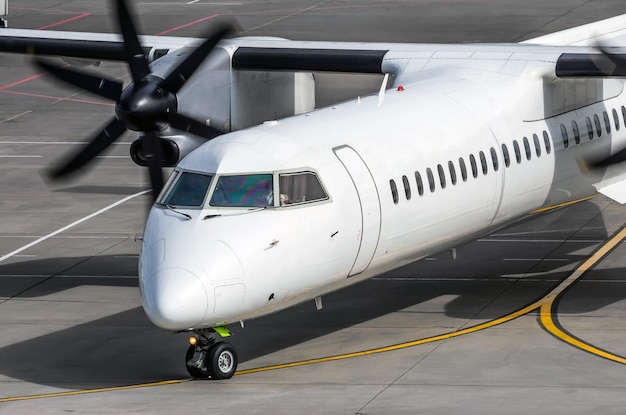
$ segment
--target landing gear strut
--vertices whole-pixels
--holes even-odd
[[[186,365],[188,372],[193,378],[228,379],[232,377],[237,369],[238,359],[235,348],[230,343],[221,341],[217,342],[216,339],[209,334],[213,332],[212,328],[211,330],[199,330],[195,331],[195,335],[190,338],[191,344],[186,353]]]

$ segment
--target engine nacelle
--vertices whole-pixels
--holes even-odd
[[[160,141],[161,149],[161,167],[173,167],[177,165],[179,161],[192,151],[193,151],[208,140],[196,136],[176,134],[161,137]],[[144,136],[141,136],[130,145],[130,155],[133,161],[138,165],[146,167],[149,156],[144,140]]]

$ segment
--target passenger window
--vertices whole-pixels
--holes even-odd
[[[602,135],[602,130],[600,120],[597,114],[594,114],[594,122],[596,129],[597,137],[601,137]]]
[[[543,135],[545,147],[546,149],[546,153],[549,154],[551,153],[551,143],[550,138],[547,132],[545,131],[543,131]]]
[[[273,174],[253,174],[246,175],[220,176],[212,196],[210,203],[211,206],[222,207],[260,207],[273,206]]]
[[[609,117],[606,111],[603,111],[603,115],[605,126],[605,127],[607,134],[610,134],[611,132],[611,127]]]
[[[477,179],[478,173],[476,160],[473,154],[470,154],[469,159],[470,157],[470,163],[473,177]]]
[[[574,135],[575,142],[576,144],[580,144],[580,135],[578,126],[575,120],[572,120],[572,127]]]
[[[527,160],[530,160],[531,158],[531,151],[528,139],[526,138],[528,137],[523,137],[523,143]]]
[[[485,155],[483,151],[480,151],[479,154],[482,170],[483,174],[486,175],[488,171],[488,168],[486,159]]]
[[[616,132],[620,130],[620,123],[618,114],[616,109],[612,109],[613,118],[614,120]]]
[[[281,174],[279,182],[280,184],[280,205],[282,206],[306,203],[329,199],[321,184],[316,174],[312,172],[300,172],[298,173]]]
[[[433,174],[431,169],[429,168],[428,167],[426,171],[429,184],[429,188],[431,193],[435,191],[435,183]]]
[[[463,158],[461,156],[459,159],[459,165],[460,167],[462,180],[465,182],[467,179],[467,171],[465,162]]]
[[[422,178],[420,173],[416,171],[415,174],[416,183],[418,191],[419,196],[422,196],[424,192],[423,183]]]
[[[392,196],[392,197],[394,204],[398,204],[399,200],[398,196],[397,187],[395,182],[392,178],[390,181],[390,185]]]
[[[440,163],[437,167],[440,183],[442,189],[445,189],[446,185],[446,181],[444,169]]]
[[[449,169],[450,173],[451,181],[452,185],[455,185],[457,182],[457,177],[455,167],[452,161],[449,161],[448,164]]]
[[[537,157],[540,157],[541,155],[541,146],[537,134],[533,134],[533,140]]]
[[[184,207],[197,208],[202,206],[204,202],[209,186],[213,177],[212,175],[203,174],[188,172],[183,172],[174,178],[173,184],[171,188],[166,194],[162,201],[156,202],[165,205],[169,205],[177,207]]]
[[[510,158],[507,146],[505,145],[507,144],[502,144],[502,151],[505,164],[506,168],[510,166]]]
[[[588,116],[584,119],[586,119],[587,130],[589,139],[591,140],[594,138],[593,127],[590,119]]]
[[[521,153],[520,148],[517,141],[515,140],[514,139],[513,145],[517,163],[521,163]]]
[[[564,148],[568,148],[569,146],[569,142],[568,133],[566,128],[562,123],[560,126]]]
[[[499,167],[499,165],[497,155],[495,148],[492,147],[490,150],[494,171],[498,171]]]
[[[407,200],[410,200],[411,198],[411,192],[410,185],[408,179],[406,175],[403,175],[402,179],[405,192],[405,196]]]

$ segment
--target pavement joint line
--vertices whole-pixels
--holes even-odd
[[[61,233],[76,226],[112,209],[122,204],[127,201],[139,196],[149,193],[152,190],[148,189],[128,196],[109,205],[66,226],[44,236],[11,252],[0,257],[0,263],[36,245]]]
[[[84,104],[88,104],[111,107],[115,105],[106,102],[102,102],[98,101],[88,100],[73,98],[72,97],[80,94],[80,92],[71,95],[67,97],[63,97],[50,95],[38,94],[22,92],[7,90],[4,88],[0,88],[0,92],[3,93],[15,95],[54,100],[53,104],[64,102],[68,102]]]

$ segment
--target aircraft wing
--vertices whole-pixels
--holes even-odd
[[[522,44],[529,44],[549,46],[587,46],[594,47],[600,42],[615,45],[622,45],[626,44],[626,14],[618,16],[553,33],[523,41]]]
[[[223,42],[233,49],[233,68],[243,70],[276,70],[381,73],[381,65],[384,55],[391,49],[406,49],[408,45],[388,44],[325,42],[297,42],[274,38],[258,38],[246,37]],[[61,56],[71,58],[98,60],[125,61],[122,37],[115,34],[51,31],[42,31],[23,29],[1,29],[0,34],[0,52]],[[140,41],[146,55],[151,61],[175,50],[196,45],[203,39],[194,38],[159,36],[140,36]]]
[[[221,44],[232,54],[232,68],[238,70],[367,73],[394,73],[397,77],[408,66],[413,73],[432,65],[415,63],[419,61],[440,61],[451,60],[458,65],[458,58],[471,60],[480,53],[478,45],[443,45],[380,43],[290,41],[285,39],[264,37],[242,37],[225,41]],[[597,60],[588,48],[597,44],[626,45],[626,14],[528,40],[520,43],[519,47],[553,47],[552,52],[560,46],[566,49],[559,60],[556,73],[558,77],[595,76],[623,76],[622,71],[605,64],[600,70]],[[0,29],[0,52],[61,56],[98,61],[102,60],[125,61],[121,36],[113,34],[15,29]],[[161,36],[140,36],[140,41],[150,62],[176,50],[197,45],[203,39],[183,37]],[[500,54],[506,59],[507,52],[518,50],[515,44],[501,45],[507,51]],[[498,45],[492,45],[496,49],[488,51],[492,57],[499,51]],[[572,52],[572,46],[581,48],[581,53]],[[476,57],[477,62],[485,57]],[[414,60],[409,66],[408,59]],[[612,53],[620,55],[619,51]]]

